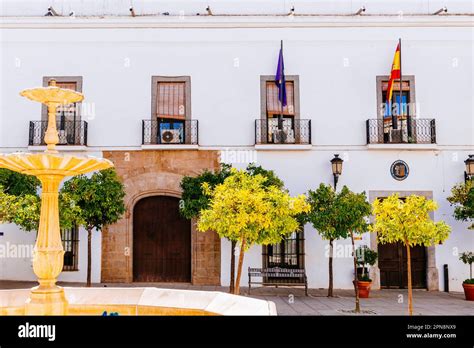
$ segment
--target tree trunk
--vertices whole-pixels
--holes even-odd
[[[230,286],[229,291],[232,295],[234,293],[235,287],[235,252],[236,244],[238,244],[234,241],[231,241],[231,254],[230,273]]]
[[[238,267],[237,274],[237,278],[236,278],[234,294],[239,295],[240,293],[240,282],[242,271],[243,262],[244,258],[244,252],[246,241],[244,238],[241,243],[239,255]]]
[[[88,254],[87,259],[87,282],[86,286],[89,287],[91,287],[91,243],[92,229],[88,229],[88,242],[87,249]]]
[[[413,309],[412,288],[412,284],[411,263],[411,258],[410,247],[407,240],[405,243],[407,251],[407,260],[408,290],[408,297],[409,315],[412,316],[413,314]]]
[[[354,236],[353,231],[349,234],[351,235],[352,249],[353,253],[354,271],[354,282],[355,298],[355,302],[356,306],[355,307],[355,311],[356,313],[360,313],[360,303],[359,292],[357,282],[358,279],[357,274],[357,260],[355,247]]]
[[[333,297],[333,239],[330,239],[329,242],[330,247],[329,260],[329,280],[328,293],[328,297]]]

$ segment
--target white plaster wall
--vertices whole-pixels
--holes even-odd
[[[461,281],[468,276],[468,268],[459,262],[453,252],[474,249],[473,232],[466,230],[467,224],[454,221],[451,208],[445,199],[454,184],[463,180],[463,161],[469,153],[474,153],[473,56],[472,17],[458,17],[399,18],[394,25],[392,17],[366,17],[329,19],[272,17],[265,19],[201,18],[181,20],[175,17],[110,19],[86,18],[1,18],[0,26],[0,151],[26,150],[28,138],[28,121],[40,119],[40,106],[19,96],[20,89],[41,85],[43,75],[79,75],[83,77],[83,93],[96,112],[89,118],[89,151],[113,149],[141,149],[141,120],[149,118],[151,106],[151,75],[191,76],[192,117],[199,120],[199,144],[206,149],[241,148],[252,149],[254,141],[254,120],[260,117],[260,75],[274,75],[280,39],[285,41],[285,66],[287,75],[300,75],[301,118],[311,119],[313,148],[309,151],[258,151],[258,163],[277,172],[292,194],[303,193],[323,182],[332,183],[329,161],[335,153],[341,153],[345,160],[340,185],[347,184],[353,191],[386,190],[430,190],[440,206],[434,218],[444,219],[454,228],[451,238],[436,250],[442,290],[442,265],[449,264],[451,290],[461,290]],[[376,117],[376,76],[389,74],[398,37],[403,39],[403,74],[415,75],[418,116],[436,119],[438,150],[393,150],[385,151],[369,150],[365,145],[365,119]],[[325,243],[308,224],[305,228],[306,266],[311,287],[327,287],[327,260],[324,256]],[[124,2],[53,1],[52,5],[65,12],[73,8],[78,15],[127,14],[129,4]],[[445,5],[439,1],[413,1],[383,2],[371,0],[363,2],[370,13],[393,13],[400,9],[408,13],[428,13]],[[281,1],[235,2],[214,1],[209,3],[215,11],[254,12],[283,11],[288,3]],[[3,1],[0,10],[7,16],[39,16],[51,4],[46,1]],[[139,14],[154,11],[163,3],[170,7],[170,11],[192,13],[202,10],[208,2],[161,2],[133,1]],[[295,1],[296,11],[328,13],[352,11],[360,6],[359,2],[344,1],[338,7],[327,1],[313,3]],[[335,262],[335,287],[351,288],[351,259],[337,258]],[[396,159],[404,159],[410,165],[410,176],[402,183],[391,179],[389,166]],[[7,260],[3,260],[2,279],[32,277],[31,267],[26,265],[10,267]],[[222,284],[228,284],[229,254],[228,243],[222,240]],[[100,239],[97,232],[94,236],[94,280],[100,277]],[[246,256],[244,267],[261,265],[261,248],[253,247]],[[451,1],[448,7],[459,13],[472,13],[472,2]],[[0,226],[7,231],[2,240],[32,238],[10,226]],[[81,232],[81,268],[76,280],[85,280],[85,235]],[[241,284],[248,282],[245,270]],[[341,27],[330,27],[335,20]],[[70,280],[76,276],[62,274]]]
[[[0,259],[0,280],[12,280],[33,281],[37,279],[33,271],[32,264],[32,259],[29,257],[16,257],[10,252],[6,254],[2,252]],[[34,246],[36,238],[36,232],[26,232],[21,230],[16,226],[12,224],[0,224],[0,232],[5,233],[0,238],[0,249],[9,248],[19,250],[19,247],[31,249]],[[87,231],[81,228],[79,232],[79,264],[78,271],[74,271],[62,272],[58,279],[60,281],[73,282],[85,282],[87,277]],[[92,237],[92,282],[100,282],[101,260],[101,238],[99,232],[93,230]]]
[[[416,99],[419,106],[418,117],[436,119],[438,145],[473,145],[473,102],[472,29],[464,27],[435,28],[346,28],[262,29],[258,28],[234,29],[80,29],[73,30],[49,29],[3,29],[1,40],[1,100],[2,128],[0,132],[0,147],[19,148],[26,146],[28,138],[28,121],[40,119],[40,105],[18,96],[20,89],[41,85],[43,75],[83,75],[83,90],[86,102],[92,104],[95,112],[92,117],[84,117],[89,123],[89,145],[104,148],[115,146],[141,146],[141,120],[149,118],[151,106],[151,75],[174,76],[191,75],[192,97],[192,117],[200,121],[200,146],[237,146],[252,145],[254,141],[254,120],[260,116],[259,75],[274,75],[280,39],[285,40],[285,65],[287,75],[300,75],[301,117],[311,119],[313,127],[313,145],[365,145],[365,119],[376,117],[376,75],[388,75],[398,37],[403,37],[403,74],[416,76]]]
[[[443,265],[448,264],[449,269],[450,291],[462,291],[462,281],[469,277],[469,268],[458,260],[457,253],[474,249],[474,233],[467,229],[468,223],[457,222],[452,216],[453,210],[446,198],[450,195],[450,190],[453,185],[463,180],[464,160],[468,155],[468,151],[399,151],[355,150],[351,151],[323,150],[313,151],[258,151],[258,163],[268,169],[273,169],[285,183],[291,194],[296,195],[317,187],[321,181],[332,185],[332,174],[329,161],[333,158],[333,153],[340,153],[345,160],[342,174],[337,187],[345,185],[357,192],[365,191],[368,195],[370,191],[433,191],[433,198],[439,203],[439,208],[434,215],[435,220],[444,220],[453,228],[450,237],[443,245],[436,246],[436,264],[438,269],[440,290],[444,290]],[[328,260],[325,254],[328,241],[323,241],[312,226],[308,224],[305,227],[305,263],[310,287],[319,288],[328,287]],[[352,288],[352,260],[348,253],[334,258],[334,285],[338,288]],[[410,166],[410,173],[407,179],[401,182],[393,179],[389,171],[390,165],[397,159],[403,159]],[[245,257],[244,271],[249,267],[262,267],[261,247],[255,246],[249,250]],[[228,284],[229,260],[229,249],[227,241],[222,241],[222,284]],[[370,235],[366,234],[363,240],[355,243],[370,245]],[[350,245],[350,239],[335,242],[341,245]],[[247,285],[246,272],[241,284]]]

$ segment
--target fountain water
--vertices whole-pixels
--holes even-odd
[[[24,90],[19,94],[29,99],[45,104],[48,109],[48,126],[44,137],[47,148],[44,153],[16,153],[0,155],[0,168],[6,168],[20,173],[37,176],[42,185],[40,221],[33,260],[33,269],[39,284],[30,291],[20,290],[0,290],[0,315],[34,315],[101,314],[104,310],[126,314],[199,315],[240,314],[250,314],[267,315],[276,314],[275,306],[272,302],[248,298],[216,292],[194,291],[148,288],[68,288],[64,289],[56,285],[57,278],[62,271],[64,251],[62,246],[59,222],[58,196],[60,184],[65,177],[78,175],[113,167],[112,161],[88,156],[75,156],[59,153],[56,149],[59,139],[56,123],[56,111],[59,106],[82,101],[84,97],[81,93],[57,87],[55,80],[51,80],[49,86]]]

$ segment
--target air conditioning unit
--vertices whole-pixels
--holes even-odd
[[[177,144],[181,143],[180,134],[181,134],[180,130],[173,129],[171,130],[167,129],[163,129],[162,131],[161,129],[161,141],[162,143],[171,144]]]
[[[290,129],[277,129],[273,131],[273,139],[274,143],[279,144],[291,144],[295,143],[295,141],[294,130]]]
[[[401,129],[391,129],[389,134],[390,134],[389,142],[392,143],[401,143],[403,139],[402,136],[403,136],[402,131]]]

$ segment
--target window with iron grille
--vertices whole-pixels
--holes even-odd
[[[83,80],[81,76],[43,76],[43,87],[48,87],[51,79],[56,80],[56,86],[60,88],[68,89],[83,93],[82,91]],[[65,122],[76,122],[81,121],[81,116],[78,110],[78,103],[74,103],[67,105],[62,105],[58,106],[56,111],[58,120],[62,125]],[[47,115],[47,107],[43,104],[42,111],[42,120],[46,121],[48,116]]]
[[[263,258],[263,268],[270,268],[277,267],[289,269],[304,269],[304,231],[300,232],[294,232],[279,243],[278,244],[263,246],[263,250],[262,254]],[[282,279],[286,282],[293,280],[296,282],[300,280],[296,278]],[[275,279],[271,278],[266,280],[277,281],[283,278]]]
[[[394,81],[393,86],[392,100],[387,99],[389,76],[377,76],[377,87],[378,117],[383,124],[384,142],[390,142],[390,137],[395,135],[390,133],[395,129],[401,130],[402,134],[401,133],[402,140],[408,141],[408,138],[412,136],[410,126],[412,125],[409,121],[410,116],[412,119],[415,115],[415,79],[413,75],[405,75],[403,79],[400,93],[400,81],[398,80]],[[396,122],[396,126],[391,123]]]
[[[70,229],[62,230],[62,239],[63,247],[65,251],[64,258],[63,271],[78,271],[78,251],[79,239],[78,237],[79,233],[79,229],[77,226]]]
[[[191,135],[193,124],[191,120],[190,87],[190,76],[174,77],[152,76],[152,121],[151,128],[152,138],[156,135],[156,139],[150,139],[152,143],[161,144],[182,144],[191,142]]]
[[[279,94],[281,92],[275,82],[275,76],[267,75],[261,75],[260,82],[261,109],[260,118],[255,121],[255,128],[256,144],[311,144],[311,119],[300,119],[299,86],[299,75],[287,75],[285,84],[287,105],[282,106]]]

